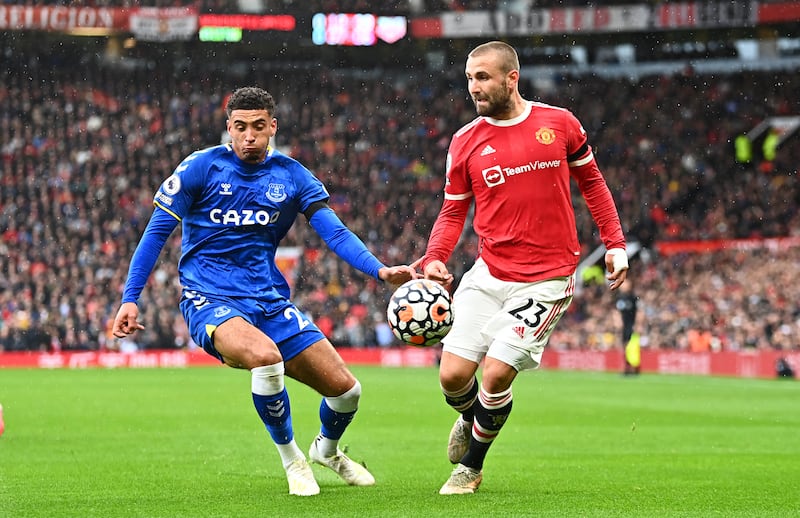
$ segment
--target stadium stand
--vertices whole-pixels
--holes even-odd
[[[176,67],[169,63],[156,74],[150,59],[125,64],[83,54],[76,45],[34,56],[6,48],[0,86],[0,348],[7,350],[79,350],[120,348],[108,335],[133,248],[151,212],[153,192],[181,159],[195,149],[219,143],[224,135],[224,93],[245,83],[258,83],[274,93],[279,103],[277,147],[309,165],[328,186],[333,206],[384,262],[409,263],[422,254],[431,225],[441,203],[443,158],[452,132],[475,116],[459,68],[442,72],[379,69],[372,72],[324,67],[295,67],[275,63],[259,68],[229,62],[224,72],[199,60]],[[793,278],[800,256],[797,246],[660,255],[658,244],[680,240],[698,241],[797,237],[800,220],[797,168],[800,146],[785,144],[768,164],[756,153],[750,164],[736,162],[733,141],[768,117],[797,114],[800,104],[800,72],[793,70],[700,74],[688,67],[678,73],[648,75],[636,78],[560,74],[547,89],[532,79],[522,90],[528,97],[571,108],[583,120],[620,210],[626,234],[645,248],[633,261],[643,346],[690,349],[698,333],[712,335],[707,347],[731,349],[754,347],[796,349],[800,343],[800,295]],[[292,272],[296,300],[339,345],[359,347],[397,344],[385,338],[384,310],[389,291],[336,260],[305,225],[296,225],[285,244],[302,249]],[[147,328],[125,347],[170,348],[190,346],[178,308],[177,264],[180,241],[176,234],[160,261],[140,301]],[[551,342],[554,347],[599,349],[620,346],[612,296],[601,283],[589,281]],[[577,196],[579,232],[586,254],[600,245],[590,218]],[[467,233],[451,263],[458,276],[477,253],[475,237]]]
[[[385,0],[379,3],[366,0],[265,0],[258,2],[243,2],[249,8],[242,8],[242,2],[226,0],[71,0],[68,4],[72,7],[86,6],[91,7],[152,7],[165,8],[195,6],[201,12],[226,13],[261,12],[279,12],[297,14],[304,14],[320,12],[341,12],[346,13],[379,12],[383,14],[400,14],[404,15],[425,13],[458,12],[474,10],[492,10],[501,9],[522,10],[544,8],[584,7],[589,6],[607,6],[641,4],[661,4],[676,3],[680,0],[596,0],[589,2],[578,0]],[[4,0],[2,4],[17,5],[40,6],[66,5],[63,0]],[[766,0],[776,2],[781,0]]]

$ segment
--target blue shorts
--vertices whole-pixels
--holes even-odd
[[[313,344],[326,338],[317,326],[287,299],[268,301],[252,298],[232,298],[203,294],[193,290],[183,290],[180,307],[193,340],[209,354],[224,362],[223,358],[213,345],[213,333],[216,328],[228,319],[239,316],[263,332],[276,343],[284,361],[288,361]]]

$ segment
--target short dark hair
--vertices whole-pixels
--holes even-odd
[[[270,115],[274,115],[276,104],[274,99],[270,93],[260,87],[242,87],[235,90],[230,96],[227,102],[226,108],[226,112],[229,118],[233,110],[266,110]]]
[[[519,58],[514,48],[510,45],[501,41],[491,41],[480,45],[475,48],[469,53],[468,57],[476,57],[484,55],[491,52],[495,53],[497,57],[497,64],[500,70],[506,74],[513,70],[520,70]]]

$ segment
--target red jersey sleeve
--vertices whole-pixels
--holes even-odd
[[[423,270],[428,263],[434,260],[438,260],[447,263],[461,235],[471,203],[471,198],[464,200],[457,200],[445,199],[441,210],[433,226],[424,258],[420,264]]]
[[[575,180],[585,200],[589,211],[599,230],[601,239],[607,249],[616,248],[625,249],[625,240],[615,203],[605,180],[596,162],[591,148],[588,144],[586,132],[574,115],[569,113],[567,118],[569,143],[568,148],[568,164],[571,175]]]

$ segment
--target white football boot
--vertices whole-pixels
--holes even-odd
[[[288,482],[290,495],[305,496],[312,496],[320,493],[320,489],[315,479],[309,464],[304,458],[298,458],[293,461],[285,468]]]
[[[450,432],[447,449],[448,460],[453,464],[459,463],[467,451],[470,443],[472,423],[465,421],[460,414]]]
[[[467,494],[471,494],[477,491],[482,481],[482,471],[476,470],[460,464],[458,464],[451,474],[450,478],[442,487],[438,493],[442,495]]]
[[[342,451],[337,448],[335,455],[330,457],[323,457],[319,452],[317,448],[317,442],[315,439],[310,446],[309,457],[311,461],[326,467],[332,470],[348,484],[355,486],[370,486],[375,484],[375,480],[371,473],[363,466],[346,456]]]

